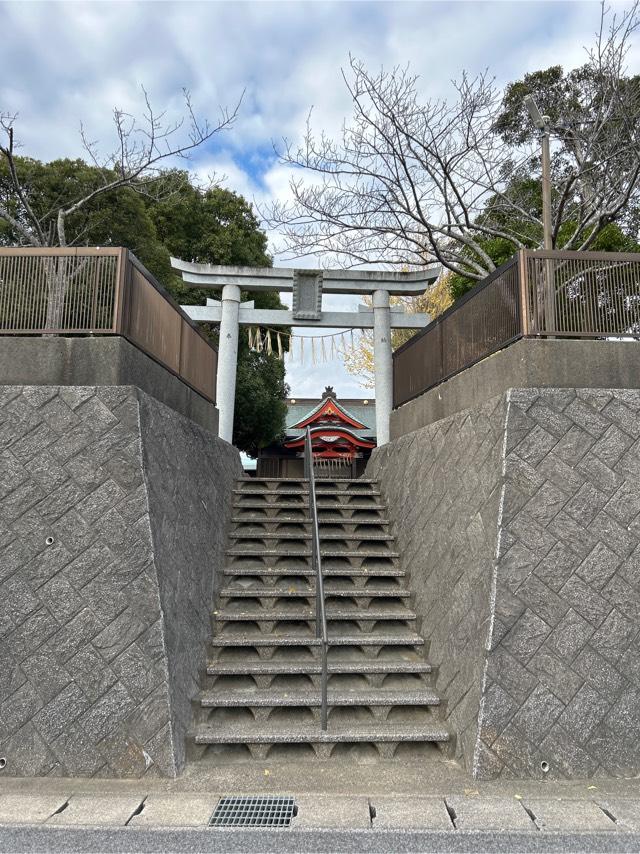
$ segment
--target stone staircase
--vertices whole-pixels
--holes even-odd
[[[307,484],[305,480],[244,479],[237,482],[229,546],[215,610],[205,685],[196,704],[196,721],[190,747],[192,757],[217,761],[267,760],[295,760],[314,755],[323,758],[344,756],[359,761],[417,756],[433,752],[450,737],[437,715],[439,700],[431,686],[431,668],[422,655],[424,645],[411,604],[377,484],[369,480],[316,480],[317,498],[329,644],[328,659],[328,728],[324,733],[320,727],[321,642],[315,636],[315,580],[311,562],[311,522],[309,517]]]

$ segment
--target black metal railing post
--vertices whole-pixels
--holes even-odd
[[[307,426],[305,437],[304,464],[304,475],[308,483],[309,505],[309,512],[312,528],[312,547],[311,552],[312,566],[316,579],[316,637],[321,643],[321,727],[324,732],[327,728],[327,693],[328,671],[327,660],[328,644],[323,577],[319,532],[312,447],[310,430]]]

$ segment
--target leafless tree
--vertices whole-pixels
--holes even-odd
[[[233,108],[221,107],[218,121],[214,123],[196,116],[189,91],[183,89],[184,113],[178,120],[168,120],[166,111],[157,112],[152,105],[148,94],[143,86],[144,108],[141,116],[137,117],[119,108],[113,110],[115,140],[112,151],[106,155],[101,155],[99,143],[89,138],[83,125],[80,126],[80,136],[85,155],[101,176],[101,184],[90,192],[57,209],[40,216],[35,213],[19,176],[16,159],[19,146],[15,134],[17,114],[0,113],[0,129],[4,138],[0,145],[0,159],[5,162],[9,175],[11,188],[18,203],[18,210],[14,211],[0,201],[0,215],[17,233],[24,244],[39,247],[68,245],[65,226],[67,218],[103,194],[129,186],[139,193],[155,195],[171,192],[171,183],[158,181],[167,162],[173,158],[188,159],[193,151],[233,125],[240,107],[242,95]]]
[[[4,138],[0,145],[0,159],[6,164],[9,180],[9,190],[13,205],[7,206],[0,198],[0,219],[4,219],[18,236],[20,244],[34,247],[67,246],[66,222],[69,217],[104,194],[126,187],[158,199],[175,192],[182,173],[162,169],[173,158],[188,159],[194,150],[233,125],[240,107],[242,96],[232,109],[221,108],[217,123],[196,117],[189,92],[184,89],[184,114],[176,120],[167,119],[166,111],[156,112],[146,91],[143,87],[144,109],[140,118],[116,107],[113,111],[115,141],[112,152],[101,156],[99,143],[89,138],[84,126],[80,127],[81,142],[87,158],[96,169],[100,179],[99,185],[90,191],[42,214],[36,212],[30,201],[28,188],[21,180],[16,151],[20,148],[15,136],[16,114],[0,113],[0,131],[4,132]],[[60,328],[66,296],[74,278],[82,271],[82,265],[70,266],[69,259],[44,256],[41,260],[47,288],[47,306],[45,329],[52,330]]]
[[[283,248],[292,258],[312,254],[336,256],[347,266],[375,263],[421,265],[434,258],[454,272],[478,281],[496,268],[486,244],[499,238],[515,249],[542,246],[541,210],[519,191],[523,180],[540,175],[539,145],[535,136],[515,144],[500,133],[498,122],[503,106],[503,95],[487,72],[455,83],[455,100],[422,99],[417,78],[406,67],[371,73],[362,62],[352,57],[343,77],[353,103],[353,115],[337,139],[313,131],[310,114],[302,144],[294,145],[285,140],[280,151],[281,162],[295,169],[290,185],[291,199],[262,212],[269,224],[283,235]],[[628,11],[613,17],[603,5],[594,46],[587,51],[578,104],[553,127],[552,163],[553,191],[553,236],[555,248],[586,250],[606,224],[620,220],[637,196],[640,188],[640,89],[637,78],[627,78],[626,57],[639,22],[637,1]]]

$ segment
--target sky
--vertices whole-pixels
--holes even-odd
[[[143,106],[140,86],[145,86],[155,107],[167,110],[167,117],[181,114],[183,88],[190,90],[196,114],[216,119],[219,105],[232,105],[245,93],[236,125],[196,153],[189,167],[202,179],[212,174],[225,175],[223,186],[240,193],[259,207],[287,198],[290,175],[273,150],[283,139],[300,140],[311,107],[315,127],[333,135],[350,113],[349,99],[341,75],[351,53],[374,68],[408,64],[420,76],[419,91],[424,98],[450,96],[452,82],[465,70],[472,74],[489,69],[500,85],[521,77],[524,73],[559,63],[570,69],[584,63],[584,45],[591,43],[600,18],[598,2],[505,2],[292,2],[22,2],[0,2],[0,112],[19,113],[16,133],[23,146],[22,153],[45,160],[82,155],[79,133],[80,121],[103,153],[113,149],[111,112],[115,105],[139,116]],[[325,365],[287,365],[287,379],[293,397],[316,396],[330,382],[340,396],[372,397],[338,361]],[[268,233],[275,265],[293,265],[278,253],[279,235]],[[357,305],[352,298],[325,298],[324,307],[345,309]],[[320,266],[312,257],[303,266]]]

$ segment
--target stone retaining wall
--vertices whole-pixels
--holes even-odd
[[[640,391],[613,389],[543,389],[513,389],[485,404],[410,433],[375,451],[367,471],[382,482],[419,614],[423,615],[422,632],[430,643],[429,658],[438,664],[437,689],[447,701],[443,712],[457,736],[457,754],[471,773],[480,778],[630,776],[640,773]]]
[[[4,386],[134,386],[198,424],[206,430],[218,434],[218,412],[214,404],[203,397],[165,367],[121,336],[92,337],[36,336],[0,336],[0,377]]]
[[[7,759],[3,775],[140,776],[144,774],[176,775],[183,767],[185,733],[204,655],[216,569],[221,563],[230,509],[230,491],[241,470],[237,451],[188,419],[133,387],[3,386],[0,391],[0,755]]]
[[[505,393],[509,388],[533,388],[578,387],[632,389],[640,389],[640,347],[636,341],[595,340],[585,339],[546,339],[524,338],[485,358],[394,410],[391,415],[390,434],[393,439],[464,410],[480,407],[488,400]]]

